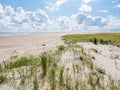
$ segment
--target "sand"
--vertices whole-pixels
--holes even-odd
[[[59,45],[64,44],[62,40],[61,36],[66,35],[62,33],[48,33],[46,34],[31,35],[21,36],[14,36],[4,37],[0,37],[0,63],[4,61],[9,60],[11,56],[16,56],[16,55],[20,56],[33,55],[37,55],[41,53],[39,52],[50,51],[48,50],[53,50]],[[108,45],[104,45],[98,44],[100,45],[95,45],[91,43],[79,43],[82,47],[86,49],[87,52],[90,52],[91,55],[95,57],[94,63],[98,66],[99,66],[105,69],[108,74],[113,76],[114,78],[119,79],[120,79],[120,48],[114,46]],[[99,53],[96,53],[90,50],[92,48],[97,49]],[[42,45],[45,44],[45,46]]]
[[[64,44],[64,42],[60,39],[62,39],[61,37],[66,34],[61,33],[57,34],[58,33],[49,33],[47,34],[30,35],[22,36],[16,36],[4,37],[0,37],[0,63],[4,61],[10,60],[10,57],[13,56],[22,56],[33,55],[37,55],[41,53],[39,52],[50,51],[48,50],[53,50],[59,45]],[[79,45],[83,47],[86,53],[90,54],[90,55],[95,57],[94,61],[93,59],[94,64],[101,68],[105,69],[105,71],[108,76],[112,76],[113,79],[120,80],[120,48],[116,47],[117,46],[107,45],[100,45],[102,44],[95,45],[92,43],[76,43]],[[70,73],[73,77],[74,76],[73,69],[73,64],[75,65],[79,63],[78,61],[74,60],[73,55],[69,52],[63,54],[61,60],[58,64],[62,66],[64,65],[65,67],[70,69]],[[8,84],[4,84],[0,86],[0,88],[3,90],[12,90],[12,87]],[[97,53],[90,49],[95,49],[99,52]]]
[[[120,48],[116,47],[118,46],[108,45],[102,45],[100,44],[96,45],[92,43],[79,43],[79,45],[83,46],[86,51],[87,52],[91,54],[91,56],[94,56],[95,58],[95,60],[93,62],[98,66],[104,69],[105,69],[106,73],[111,76],[113,76],[111,77],[117,80],[119,80],[120,78]],[[97,53],[95,52],[90,49],[95,49],[99,52]]]
[[[61,36],[66,35],[62,33],[56,34],[58,33],[47,33],[45,34],[30,35],[18,36],[12,36],[4,37],[0,37],[0,62],[2,62],[8,60],[10,60],[8,59],[12,56],[19,55],[19,56],[30,55],[32,54],[33,55],[39,54],[40,52],[44,52],[44,51],[53,49],[57,46],[63,44],[62,39],[61,41]],[[42,45],[44,44],[45,46]]]

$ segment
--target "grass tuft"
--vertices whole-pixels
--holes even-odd
[[[0,75],[0,84],[1,84],[6,81],[6,77],[2,75]]]
[[[96,68],[97,71],[102,74],[106,74],[104,69],[98,68]]]
[[[65,48],[65,46],[63,45],[59,45],[58,48],[59,51],[63,51]]]
[[[45,77],[47,72],[47,70],[48,64],[47,66],[48,62],[48,58],[46,53],[43,53],[41,56],[41,64],[43,73],[43,77]]]

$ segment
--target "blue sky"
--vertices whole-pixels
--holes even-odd
[[[54,32],[79,32],[119,32],[120,30],[120,0],[0,0],[0,32],[4,31],[15,32],[13,31],[20,32],[18,31],[24,32],[22,31],[29,32],[27,31],[33,32],[37,31]],[[72,27],[71,25],[72,23]]]

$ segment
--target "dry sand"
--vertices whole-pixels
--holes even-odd
[[[111,76],[113,76],[111,77],[117,80],[120,80],[120,48],[116,47],[118,46],[108,45],[102,45],[100,44],[96,45],[92,43],[79,43],[79,45],[83,46],[86,51],[92,55],[90,56],[94,56],[95,58],[94,63],[98,66],[104,69],[105,69],[106,73]],[[90,49],[94,49],[98,51],[98,53],[97,53]]]
[[[66,35],[62,33],[60,34],[54,33],[50,33],[48,34],[30,35],[22,36],[18,36],[4,37],[0,37],[0,62],[8,60],[11,56],[15,56],[17,55],[21,56],[32,55],[36,55],[40,53],[41,52],[48,51],[46,50],[51,50],[55,49],[56,46],[63,44],[63,41],[61,40],[61,36]],[[119,48],[115,46],[108,45],[104,45],[98,44],[100,45],[95,45],[91,43],[78,43],[78,45],[82,46],[85,50],[86,52],[91,54],[91,55],[95,57],[94,62],[96,65],[104,69],[105,69],[107,75],[113,76],[111,77],[117,80],[120,80],[120,48]],[[65,66],[70,68],[71,72],[73,75],[72,64],[77,63],[79,63],[72,60],[74,59],[70,53],[69,52],[65,54],[61,60],[61,65],[65,65]],[[0,85],[1,90],[12,90],[12,87],[9,85],[2,85],[1,87]],[[90,49],[95,49],[99,52],[97,53]],[[42,45],[45,44],[45,46]]]
[[[51,50],[55,49],[56,46],[63,44],[63,41],[61,40],[61,36],[66,35],[62,33],[56,34],[58,33],[49,33],[47,34],[32,35],[20,36],[16,36],[4,37],[0,37],[0,62],[2,62],[8,60],[11,56],[15,56],[17,55],[21,56],[32,55],[36,55],[40,53],[41,52],[48,51],[46,50]],[[91,43],[79,43],[82,47],[86,49],[86,51],[91,53],[95,58],[94,62],[99,66],[105,69],[108,74],[113,76],[114,78],[119,79],[120,79],[120,48],[114,46],[108,45],[95,45]],[[99,51],[99,53],[96,53],[90,50],[92,48],[93,48]],[[45,44],[45,46],[42,46],[42,44]]]
[[[40,53],[40,52],[52,49],[61,44],[63,44],[62,39],[61,41],[61,36],[66,35],[62,33],[56,34],[58,33],[48,33],[46,34],[31,35],[21,36],[12,36],[4,37],[0,37],[0,62],[8,60],[11,56],[20,55],[31,55],[29,54],[35,55]],[[42,46],[42,44],[45,44],[45,46]]]

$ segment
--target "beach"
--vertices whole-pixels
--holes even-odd
[[[40,34],[30,35],[14,36],[8,36],[0,37],[0,62],[8,60],[11,56],[20,55],[18,56],[32,55],[30,54],[35,55],[41,53],[39,52],[44,52],[44,51],[53,49],[57,46],[61,44],[63,44],[63,42],[61,40],[61,36],[66,35],[62,33],[56,34],[58,33],[47,33],[45,34]]]
[[[120,38],[118,34],[106,34],[106,37],[111,40],[115,40],[117,41],[113,43],[112,41],[108,43],[103,39],[102,43],[98,41],[100,41],[98,37],[99,35],[102,36],[102,34],[95,34],[96,36],[96,40],[95,37],[90,39],[93,42],[87,41],[88,37],[92,35],[93,34],[85,35],[87,34],[82,35],[78,34],[71,35],[65,35],[68,33],[46,33],[44,34],[25,35],[17,36],[8,36],[0,37],[0,70],[2,74],[0,75],[1,84],[0,86],[1,90],[33,90],[33,86],[37,85],[38,90],[53,90],[53,89],[50,88],[57,88],[55,89],[54,90],[58,90],[59,87],[63,88],[67,88],[68,85],[71,88],[75,88],[72,90],[76,90],[76,83],[77,81],[79,90],[83,90],[82,84],[86,85],[85,86],[85,90],[93,90],[93,88],[96,88],[96,90],[103,90],[103,88],[107,88],[107,90],[112,90],[110,86],[111,84],[119,88],[115,90],[120,90],[120,81],[119,83],[120,77],[120,47],[117,45],[119,44],[116,38]],[[90,82],[94,83],[95,87],[90,83]],[[83,40],[86,42],[81,42]],[[111,82],[113,82],[114,80],[115,84]],[[65,83],[69,81],[69,83]],[[56,85],[56,87],[52,86]],[[97,40],[96,42],[94,41]]]

